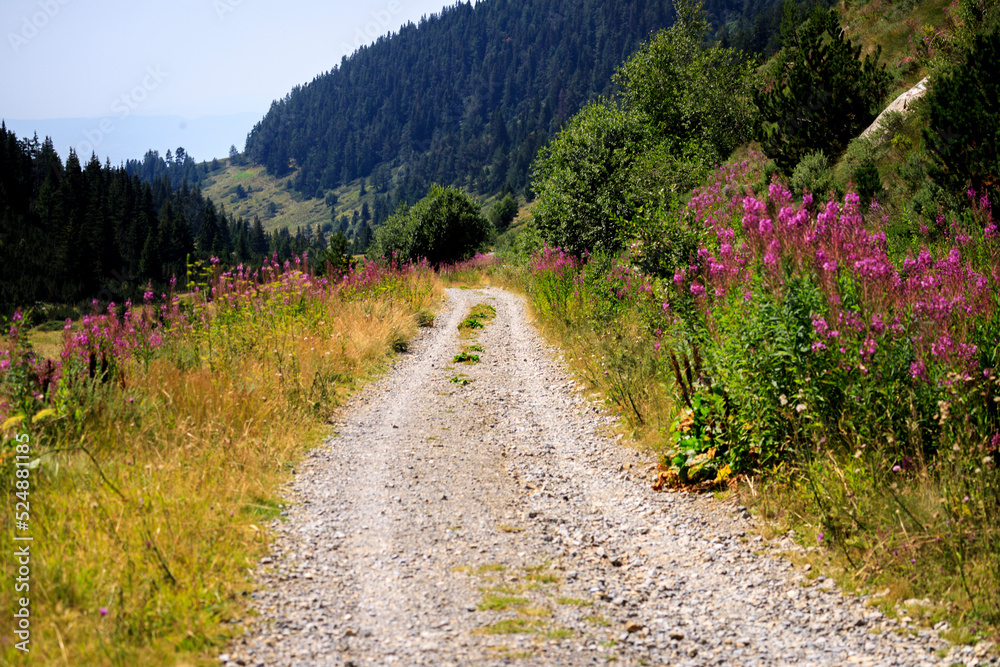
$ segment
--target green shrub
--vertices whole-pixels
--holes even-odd
[[[679,138],[682,143],[693,141],[709,146],[717,156],[726,157],[738,146],[750,141],[757,121],[756,111],[747,93],[755,66],[746,56],[737,50],[718,46],[705,47],[709,24],[701,8],[688,0],[675,0],[674,6],[677,17],[673,26],[658,33],[638,50],[616,73],[615,80],[622,88],[628,107],[646,114],[659,134]]]
[[[616,250],[619,246],[619,221],[630,218],[633,211],[631,176],[632,168],[652,142],[652,131],[647,119],[640,114],[626,110],[610,100],[598,99],[576,114],[563,129],[539,154],[533,166],[532,183],[538,199],[533,212],[535,223],[543,238],[551,245],[568,248],[577,254],[587,250]]]
[[[677,20],[672,27],[657,34],[618,70],[615,80],[623,88],[621,104],[601,98],[580,111],[538,156],[531,178],[539,200],[533,214],[542,237],[551,245],[566,248],[574,252],[617,252],[623,248],[623,229],[639,210],[655,208],[674,195],[684,194],[704,179],[711,167],[752,136],[757,117],[749,93],[754,67],[738,50],[705,46],[708,24],[700,6],[685,0],[675,0]]]
[[[644,274],[671,279],[677,270],[691,265],[695,259],[701,236],[698,230],[691,227],[690,216],[685,216],[683,208],[676,201],[636,216],[627,230],[630,237],[638,241],[637,248],[630,259]]]
[[[517,215],[518,207],[516,199],[511,194],[506,194],[502,199],[496,202],[490,210],[488,217],[491,224],[498,233],[505,231]]]
[[[804,156],[792,173],[791,184],[794,190],[800,194],[807,190],[820,197],[826,198],[833,185],[833,179],[829,167],[829,162],[825,153],[821,150]]]
[[[507,265],[520,266],[525,265],[532,254],[542,247],[543,241],[537,228],[533,222],[529,221],[523,225],[507,230],[497,238],[494,249],[496,257]]]
[[[891,111],[884,114],[879,121],[879,125],[870,136],[877,143],[891,142],[902,130],[906,121],[906,117],[901,111]]]
[[[860,166],[854,173],[852,180],[857,192],[861,198],[862,206],[866,207],[874,199],[879,199],[884,195],[884,190],[881,178],[878,169],[873,161],[868,161]]]
[[[412,261],[425,258],[434,265],[468,259],[484,246],[489,236],[489,227],[476,202],[461,190],[453,187],[444,187],[434,184],[424,198],[412,207],[403,207],[393,214],[379,227],[369,252],[371,256],[388,258],[394,256],[399,260]]]

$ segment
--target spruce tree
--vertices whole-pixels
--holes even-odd
[[[255,215],[250,240],[250,247],[253,253],[259,256],[267,255],[269,247],[269,241],[267,235],[259,218]]]
[[[196,238],[197,248],[204,253],[210,253],[215,245],[218,232],[218,219],[215,207],[210,200],[203,213],[200,221]]]

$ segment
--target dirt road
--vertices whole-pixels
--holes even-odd
[[[843,596],[824,578],[809,580],[774,553],[778,545],[754,535],[744,512],[731,502],[649,489],[653,461],[616,442],[598,405],[584,399],[551,350],[528,322],[522,298],[493,289],[451,291],[434,327],[421,335],[382,380],[360,392],[345,411],[333,437],[297,470],[288,519],[280,524],[274,553],[260,565],[259,620],[223,657],[223,663],[255,665],[587,665],[591,664],[748,665],[940,664],[941,643],[932,632],[897,633],[899,626],[857,598]],[[460,340],[457,325],[478,302],[494,305],[497,318],[478,335],[478,364],[457,364],[452,358],[472,342]]]

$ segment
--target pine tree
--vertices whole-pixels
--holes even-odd
[[[197,248],[204,253],[211,253],[216,243],[216,238],[218,235],[218,219],[215,207],[213,203],[209,202],[205,208],[200,221],[196,238]]]
[[[169,203],[163,209],[158,219],[154,216],[148,229],[141,253],[139,267],[139,278],[141,282],[150,281],[157,283],[162,282],[162,264],[160,239],[161,235],[161,226],[167,226],[172,216]]]
[[[234,246],[234,254],[236,261],[243,263],[249,263],[253,258],[253,253],[250,246],[250,231],[241,217],[236,226],[236,240]]]
[[[373,238],[373,233],[371,228],[366,222],[361,221],[356,229],[352,246],[352,254],[364,254],[368,250]]]
[[[960,195],[969,188],[979,196],[987,195],[995,212],[1000,204],[1000,131],[997,126],[1000,115],[1000,31],[990,34],[977,36],[965,62],[950,73],[934,83],[928,96],[929,126],[923,131],[928,148],[936,161],[930,175],[948,190]]]
[[[829,156],[837,156],[845,149],[849,141],[873,121],[889,88],[891,77],[878,62],[881,46],[873,57],[860,58],[860,45],[854,46],[841,30],[836,11],[817,8],[808,21],[787,36],[783,57],[777,59],[777,63],[790,65],[776,73],[768,88],[754,95],[764,121],[759,136],[764,151],[784,172],[789,173],[806,154],[821,150]]]

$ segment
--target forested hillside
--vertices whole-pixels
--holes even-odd
[[[63,163],[49,139],[20,139],[0,124],[0,316],[39,302],[70,304],[97,299],[103,304],[141,298],[148,287],[165,288],[174,277],[184,286],[190,263],[217,257],[224,263],[259,262],[274,252],[282,259],[325,245],[320,237],[309,238],[301,231],[293,235],[286,229],[267,234],[258,220],[250,222],[230,216],[185,180],[175,185],[166,175],[155,175],[148,181],[124,168],[113,168],[93,157],[84,165],[72,150]]]
[[[372,184],[388,186],[393,178],[399,199],[413,201],[425,193],[430,182],[455,183],[480,193],[495,193],[507,186],[518,191],[527,181],[530,164],[540,147],[589,99],[612,90],[611,74],[652,32],[672,23],[672,4],[663,0],[531,0],[519,3],[489,0],[475,4],[458,4],[361,49],[329,71],[277,101],[248,137],[245,154],[278,178],[290,174],[295,166],[294,189],[313,197],[359,177],[371,177]]]

